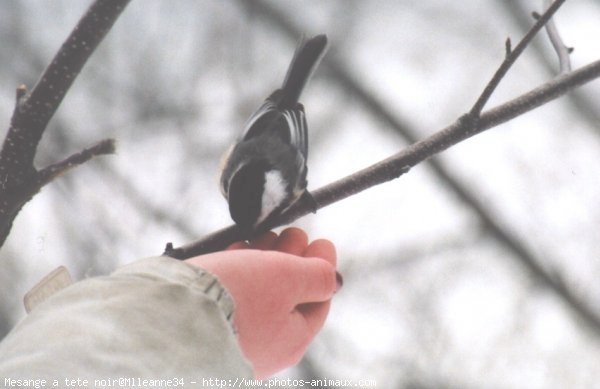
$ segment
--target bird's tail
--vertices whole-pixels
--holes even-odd
[[[280,98],[278,104],[280,108],[294,108],[297,103],[300,96],[305,85],[324,54],[327,44],[327,39],[326,35],[318,35],[308,40],[303,40],[297,48],[282,86]]]

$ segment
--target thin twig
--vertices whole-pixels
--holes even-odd
[[[478,121],[477,130],[469,130],[461,120],[421,141],[417,142],[388,158],[351,175],[311,192],[319,209],[376,185],[395,179],[407,171],[407,167],[411,167],[472,136],[515,118],[565,94],[569,91],[600,77],[600,60],[572,72],[561,76],[553,80],[497,107],[482,113]],[[220,250],[243,237],[235,225],[234,225],[215,232],[196,242],[177,248],[170,247],[164,254],[180,259],[184,259],[197,255]],[[313,211],[310,204],[298,202],[287,212],[275,220],[268,228],[286,224]]]
[[[596,136],[600,136],[600,126],[597,125],[600,123],[600,101],[589,97],[584,90],[576,90],[568,95],[566,103],[568,104],[574,115],[590,125],[583,127],[590,130]],[[506,15],[512,19],[518,26],[520,30],[526,32],[529,28],[531,21],[526,10],[520,1],[502,1],[498,3],[503,9]],[[552,76],[556,76],[556,71],[552,65],[550,65],[552,59],[547,56],[547,52],[543,46],[537,42],[533,42],[534,53],[538,56],[540,65],[546,70],[547,75]]]
[[[506,55],[504,60],[473,106],[468,115],[472,119],[477,119],[484,107],[495,90],[510,68],[514,63],[540,29],[547,23],[552,16],[559,8],[563,4],[565,0],[555,0],[552,4],[539,18],[532,28],[527,33],[519,43],[518,45],[511,50],[507,50],[508,55]]]
[[[0,153],[0,247],[10,232],[13,221],[22,207],[41,187],[67,167],[59,165],[53,166],[38,172],[34,165],[34,160],[39,143],[48,123],[56,111],[67,92],[85,64],[112,26],[130,0],[96,0],[90,7],[58,51],[30,93],[23,84],[16,89],[16,102],[9,128]],[[87,152],[83,151],[78,157],[85,157]],[[76,162],[69,158],[65,161]]]
[[[554,18],[552,18],[545,24],[546,31],[548,35],[552,45],[557,54],[559,61],[559,74],[563,74],[567,72],[571,71],[570,53],[574,50],[572,49],[574,48],[568,47],[564,44],[554,21]],[[551,0],[545,0],[544,3],[545,8],[549,8],[551,5]]]
[[[37,145],[49,121],[54,114],[72,84],[91,55],[103,39],[127,4],[130,0],[97,0],[88,10],[63,44],[34,87],[27,95],[22,96],[19,100],[11,121],[11,125],[2,149],[0,153],[0,171],[3,176],[8,176],[9,183],[13,180],[20,181],[18,174],[19,170],[15,165],[26,165],[32,167]]]
[[[38,172],[38,180],[40,188],[47,184],[60,175],[71,169],[84,163],[97,156],[112,154],[115,152],[115,139],[106,139],[94,145],[70,156],[59,162],[48,166]]]

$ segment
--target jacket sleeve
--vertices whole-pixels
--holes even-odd
[[[252,370],[239,349],[232,325],[233,302],[228,293],[210,273],[166,257],[156,257],[138,261],[120,268],[109,276],[91,278],[74,284],[56,293],[38,306],[6,336],[0,345],[0,376],[15,379],[43,378],[48,380],[81,379],[184,379],[187,388],[190,382],[202,382],[202,378],[252,378]]]

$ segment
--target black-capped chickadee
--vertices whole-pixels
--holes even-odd
[[[235,223],[245,232],[251,232],[258,226],[285,211],[302,196],[307,196],[312,200],[307,189],[307,169],[308,141],[307,124],[303,105],[298,100],[305,85],[324,54],[327,44],[326,35],[319,35],[300,43],[295,53],[282,86],[271,94],[247,121],[243,134],[224,157],[223,168],[220,180],[221,192],[228,201],[230,214]]]

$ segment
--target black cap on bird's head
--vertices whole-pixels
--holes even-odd
[[[261,206],[265,183],[265,173],[270,170],[270,166],[266,160],[253,160],[241,167],[232,177],[228,187],[228,196],[229,210],[232,218],[239,227],[245,231],[251,231],[260,217],[261,211]]]

